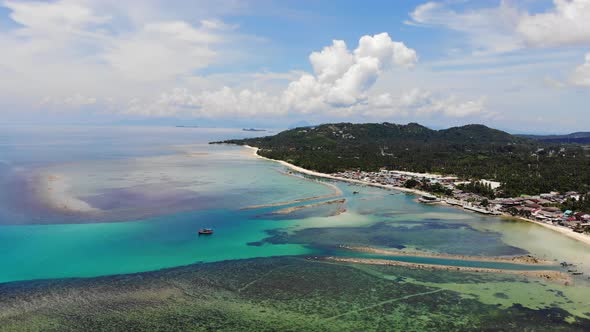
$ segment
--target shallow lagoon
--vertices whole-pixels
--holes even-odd
[[[334,247],[340,244],[373,246],[466,255],[486,256],[531,254],[550,260],[575,262],[579,270],[589,273],[590,248],[535,225],[479,215],[447,207],[420,205],[413,196],[390,191],[329,181],[340,189],[346,201],[344,214],[341,206],[324,206],[301,210],[287,215],[269,214],[282,207],[240,210],[249,205],[265,204],[333,193],[334,189],[317,179],[287,174],[281,165],[253,157],[249,151],[238,147],[207,145],[206,140],[234,136],[242,133],[229,131],[176,128],[158,129],[153,133],[148,129],[134,129],[133,134],[166,134],[166,144],[154,145],[152,137],[145,142],[132,140],[129,147],[108,148],[102,145],[91,153],[101,135],[97,132],[73,146],[57,141],[51,147],[53,154],[46,152],[47,143],[38,145],[32,140],[23,151],[16,148],[18,132],[1,142],[3,182],[11,180],[16,173],[20,176],[58,175],[69,184],[64,193],[98,208],[101,212],[83,213],[35,205],[33,209],[14,209],[14,198],[28,202],[29,197],[15,196],[4,190],[0,202],[0,282],[40,279],[101,276],[156,270],[195,263],[277,256],[334,254]],[[499,304],[507,308],[516,303],[535,309],[559,307],[578,317],[590,318],[590,290],[587,280],[577,277],[575,285],[566,287],[523,278],[507,277],[474,279],[473,274],[455,273],[452,280],[437,278],[441,271],[421,271],[418,279],[412,269],[362,266],[358,268],[387,280],[450,290],[487,304]],[[210,237],[199,237],[195,232],[202,227],[214,227],[216,233]],[[434,263],[431,258],[399,257],[404,260]],[[484,262],[451,262],[458,265],[471,264],[484,268]],[[26,155],[33,151],[45,151],[34,160]],[[68,159],[61,155],[68,150]],[[117,133],[123,138],[128,133]]]

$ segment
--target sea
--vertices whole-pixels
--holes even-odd
[[[232,145],[207,143],[226,139],[270,135],[276,132],[252,132],[228,128],[150,127],[0,127],[0,284],[41,280],[98,277],[146,272],[201,263],[229,262],[268,257],[345,257],[391,259],[412,263],[518,270],[535,270],[540,266],[486,261],[484,257],[529,255],[555,262],[568,262],[584,273],[568,286],[520,279],[501,282],[434,282],[430,285],[477,297],[481,302],[509,307],[517,304],[536,310],[557,306],[576,319],[590,319],[590,247],[534,224],[495,216],[484,216],[450,207],[420,204],[412,194],[312,177],[294,172],[275,162],[257,158],[250,149]],[[340,245],[361,246],[456,255],[482,256],[482,261],[404,256],[389,256],[355,253],[340,249]],[[198,229],[213,228],[214,235],[198,235]],[[558,265],[549,269],[566,272]],[[555,292],[544,291],[548,284]]]

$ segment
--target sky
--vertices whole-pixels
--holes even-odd
[[[301,121],[313,124],[332,122],[418,122],[436,129],[476,122],[517,133],[561,133],[590,130],[590,0],[450,0],[446,1],[258,0],[74,0],[40,1],[0,0],[0,125],[33,124],[117,125],[130,124],[284,128]]]

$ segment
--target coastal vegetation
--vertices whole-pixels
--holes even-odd
[[[562,205],[562,209],[566,210],[577,211],[583,212],[590,213],[590,194],[584,194],[579,197],[579,199],[574,199],[570,198],[565,201]]]
[[[502,197],[514,197],[526,194],[532,195],[554,191],[565,192],[569,191],[588,192],[590,188],[590,153],[583,145],[539,140],[514,135],[481,125],[469,125],[441,130],[433,130],[416,123],[402,125],[389,123],[366,124],[338,123],[291,129],[273,136],[217,142],[256,146],[261,156],[289,162],[307,169],[330,173],[354,169],[372,171],[384,168],[405,171],[450,174],[469,179],[484,179],[497,181],[502,184],[495,193]],[[482,187],[470,189],[486,191],[486,196],[493,196]]]
[[[476,181],[458,185],[457,188],[465,192],[468,192],[477,194],[488,198],[493,199],[495,198],[495,192],[492,188],[490,184],[487,184],[482,182]]]

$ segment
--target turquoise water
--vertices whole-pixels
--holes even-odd
[[[0,282],[19,280],[71,277],[86,277],[137,272],[190,264],[197,262],[208,262],[243,258],[306,254],[311,251],[299,245],[247,246],[247,242],[256,241],[265,235],[264,230],[279,226],[270,221],[264,220],[249,220],[245,215],[233,212],[209,210],[198,213],[188,213],[159,217],[148,220],[117,223],[99,223],[83,225],[4,226],[0,228],[0,256],[3,268],[0,273]],[[198,236],[197,229],[211,226],[215,227],[216,233],[211,236]]]
[[[328,184],[312,179],[286,175],[278,164],[253,157],[250,151],[239,147],[204,144],[210,140],[242,136],[248,134],[237,130],[169,128],[134,128],[127,131],[98,128],[82,130],[70,129],[33,132],[29,129],[6,131],[0,138],[0,182],[13,185],[18,178],[35,188],[51,187],[48,196],[54,197],[58,186],[53,182],[39,182],[39,178],[54,176],[64,189],[60,196],[73,209],[60,211],[58,206],[47,206],[37,202],[40,198],[16,186],[6,185],[0,195],[0,282],[37,279],[98,276],[146,271],[195,263],[270,256],[319,254],[328,253],[336,244],[356,244],[383,247],[395,247],[474,255],[535,253],[535,246],[525,240],[520,246],[503,233],[504,225],[510,234],[526,234],[530,228],[516,228],[498,218],[483,217],[449,208],[422,205],[415,202],[415,197],[374,188],[353,186],[343,183]],[[343,206],[323,206],[278,216],[268,214],[285,207],[322,202],[318,200],[255,210],[240,210],[245,206],[271,203],[334,193],[337,186],[347,200]],[[392,258],[408,262],[508,269],[533,269],[537,267],[493,262],[479,262],[404,256]],[[542,253],[548,259],[574,258],[581,247],[573,246],[555,258]],[[82,201],[100,212],[81,212],[74,209]],[[215,228],[213,236],[198,236],[196,231],[204,227]],[[543,234],[550,242],[553,234]],[[352,191],[360,191],[360,195],[352,195]]]

